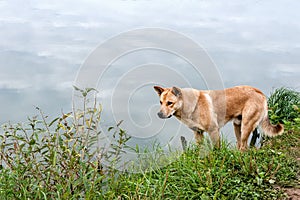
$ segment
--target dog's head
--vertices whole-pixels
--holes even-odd
[[[166,119],[164,118],[169,118],[181,108],[183,103],[182,98],[182,94],[180,88],[175,87],[169,88],[163,88],[159,86],[154,86],[155,91],[157,92],[160,98],[160,102],[161,106],[159,113],[158,111],[158,116],[161,118]]]

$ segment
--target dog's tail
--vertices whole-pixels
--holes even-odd
[[[280,135],[284,132],[284,126],[281,124],[274,125],[272,124],[271,123],[268,116],[268,109],[266,105],[266,111],[264,116],[261,122],[261,126],[263,130],[265,135],[272,137]]]

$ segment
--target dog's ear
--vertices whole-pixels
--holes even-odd
[[[174,87],[172,87],[172,92],[175,96],[180,97],[182,94],[180,88]]]
[[[159,96],[162,94],[165,89],[159,86],[154,86],[154,90],[158,93]]]

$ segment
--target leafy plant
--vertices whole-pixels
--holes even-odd
[[[1,161],[0,182],[0,197],[19,199],[36,199],[55,198],[60,199],[81,198],[90,199],[103,196],[114,180],[117,172],[116,168],[110,167],[104,167],[103,161],[108,160],[113,164],[118,162],[121,150],[130,138],[124,130],[120,129],[118,125],[109,129],[114,131],[113,136],[118,138],[117,142],[112,143],[109,152],[98,144],[99,137],[101,133],[99,126],[102,110],[101,105],[97,103],[95,98],[92,108],[88,103],[89,95],[93,89],[80,90],[75,88],[82,95],[83,101],[83,109],[77,109],[75,112],[65,113],[51,121],[48,121],[48,117],[44,115],[40,108],[37,108],[40,115],[35,117],[29,118],[27,123],[23,124],[4,124],[2,127],[3,132],[0,136],[0,157]]]
[[[268,105],[270,110],[269,113],[270,118],[273,123],[284,123],[288,125],[298,124],[299,126],[300,122],[300,92],[299,92],[295,90],[283,87],[282,87],[275,90],[268,99]]]

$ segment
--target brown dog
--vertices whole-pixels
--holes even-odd
[[[220,138],[219,131],[225,124],[231,120],[233,121],[234,129],[237,140],[237,146],[242,152],[246,149],[249,135],[256,127],[260,125],[267,136],[274,136],[282,134],[285,128],[281,124],[275,125],[270,124],[268,116],[268,109],[266,97],[260,90],[249,86],[239,86],[222,90],[199,90],[188,88],[179,88],[175,87],[169,88],[164,88],[157,86],[153,86],[160,98],[161,108],[157,115],[161,118],[169,118],[173,115],[194,131],[196,141],[199,143],[203,140],[203,132],[208,132],[209,135],[213,143],[216,147],[220,147]]]

